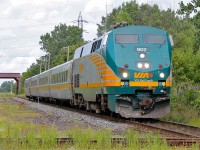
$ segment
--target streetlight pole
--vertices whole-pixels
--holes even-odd
[[[11,83],[11,89],[10,93],[12,94],[12,87],[13,89],[12,80]]]
[[[42,62],[40,62],[40,74],[41,72]]]
[[[44,60],[45,58],[44,62],[45,64],[44,63],[45,69],[46,72],[47,68],[47,59],[45,54]]]
[[[105,24],[105,31],[106,33],[108,29],[107,28],[107,22],[108,12],[107,14],[108,10],[107,11],[108,7],[108,6],[112,6],[114,5],[108,5],[106,2],[106,11]]]
[[[50,69],[50,56],[51,54],[49,52],[48,57],[49,55],[48,60],[48,69]]]
[[[67,61],[69,61],[69,45],[68,47],[67,51],[68,49],[67,54]]]

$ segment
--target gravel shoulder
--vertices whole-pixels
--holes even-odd
[[[39,104],[31,101],[26,100],[21,98],[16,97],[9,100],[13,103],[17,103],[19,104],[21,103],[24,107],[24,109],[33,110],[36,112],[41,114],[41,116],[39,117],[34,117],[26,118],[26,121],[31,122],[35,124],[43,124],[48,125],[50,126],[55,125],[59,131],[65,130],[69,130],[77,128],[82,129],[93,128],[91,129],[99,130],[106,129],[111,130],[113,135],[121,135],[125,134],[128,129],[132,129],[133,127],[128,125],[107,120],[93,117],[94,116],[89,116],[75,112],[73,112],[56,107],[50,106],[40,103]]]

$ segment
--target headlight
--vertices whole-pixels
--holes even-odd
[[[145,54],[143,53],[141,53],[140,55],[140,59],[141,57],[142,59],[145,58]]]
[[[165,74],[161,72],[160,75],[159,73],[160,78],[164,78],[165,76]]]
[[[142,63],[138,63],[137,66],[138,68],[142,68],[143,66],[143,64]]]
[[[144,66],[147,70],[150,66],[149,63],[145,63]]]
[[[128,77],[128,73],[127,72],[123,72],[122,74],[123,78],[127,78]]]

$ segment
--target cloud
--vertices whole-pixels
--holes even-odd
[[[59,12],[57,10],[53,10],[49,12],[48,16],[49,18],[53,18],[59,15]]]
[[[29,1],[27,0],[11,0],[12,7],[13,5],[15,7],[20,6],[27,3]]]
[[[3,29],[0,28],[0,34],[1,36],[0,41],[2,45],[3,41],[5,41],[5,37],[6,38],[10,37],[14,37],[16,35],[14,34],[13,33],[11,29],[5,29],[1,28]],[[2,39],[3,37],[4,39],[4,40]]]
[[[46,16],[46,12],[44,11],[40,11],[42,12],[37,12],[37,13],[33,15],[32,19],[37,20],[39,21],[44,19]]]
[[[11,10],[11,7],[10,7],[6,8],[6,9],[1,11],[1,14],[6,16],[10,14]]]

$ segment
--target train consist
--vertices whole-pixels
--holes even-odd
[[[78,48],[75,52],[73,60],[72,60],[25,80],[25,93],[28,98],[35,99],[41,99],[59,101],[68,101],[72,106],[82,107],[88,110],[94,110],[98,113],[109,111],[109,112],[119,114],[123,117],[128,118],[159,118],[161,117],[170,111],[170,98],[169,98],[171,82],[171,65],[173,40],[166,31],[157,28],[145,26],[123,26],[114,29],[91,42]]]

